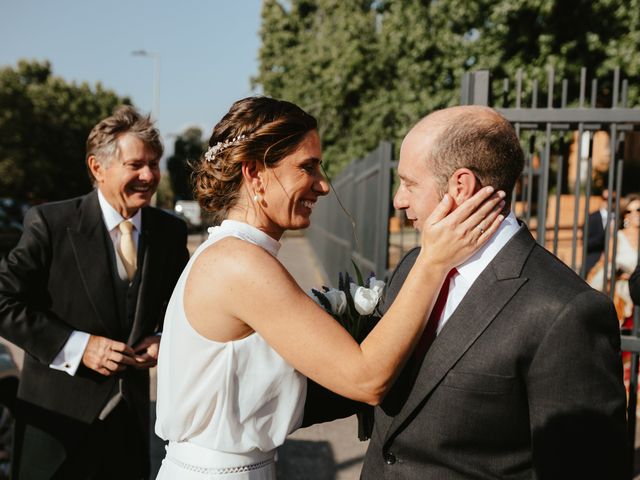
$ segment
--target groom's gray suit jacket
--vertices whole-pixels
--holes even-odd
[[[362,479],[567,479],[571,478],[626,479],[625,394],[622,378],[619,329],[613,306],[606,296],[592,289],[559,260],[536,243],[526,228],[521,228],[481,274],[435,340],[420,366],[408,364],[381,405],[375,408],[375,422],[362,473]],[[416,248],[401,261],[390,280],[382,313],[392,303],[418,254]],[[322,408],[309,397],[309,410]],[[419,371],[413,382],[409,377],[411,369]]]

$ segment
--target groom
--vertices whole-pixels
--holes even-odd
[[[373,430],[362,473],[362,479],[495,479],[626,478],[625,399],[620,358],[620,336],[614,309],[607,297],[595,291],[554,256],[537,244],[527,229],[510,213],[489,242],[476,254],[453,270],[430,319],[437,326],[435,340],[426,334],[380,406],[375,408]],[[395,208],[405,210],[408,218],[419,228],[446,192],[459,205],[485,184],[510,193],[523,168],[523,153],[511,124],[488,107],[466,106],[437,111],[418,122],[403,140],[398,171],[401,183],[394,199]],[[305,424],[347,415],[349,407],[311,383],[307,400]],[[415,248],[404,257],[391,276],[381,314],[391,305],[419,251]]]

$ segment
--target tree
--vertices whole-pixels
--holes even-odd
[[[629,91],[631,105],[640,98],[640,57],[636,54],[640,41],[640,0],[361,0],[346,2],[334,0],[267,0],[263,3],[259,72],[252,82],[261,86],[265,94],[295,102],[319,118],[325,160],[330,174],[336,173],[348,162],[371,150],[382,140],[393,140],[397,147],[408,128],[420,118],[434,110],[458,103],[461,79],[466,70],[489,69],[496,79],[514,78],[518,69],[524,69],[526,83],[538,78],[546,91],[547,66],[554,66],[558,78],[568,78],[570,95],[576,96],[581,67],[587,67],[590,76],[599,78],[605,92],[598,103],[610,104],[612,67],[621,66],[623,74],[632,80]],[[559,99],[561,89],[554,89]]]
[[[103,118],[111,114],[117,105],[130,103],[128,98],[119,96],[112,91],[104,89],[99,82],[93,89],[86,83],[70,83],[52,74],[50,62],[20,60],[17,66],[0,68],[0,179],[0,196],[33,201],[62,199],[86,193],[91,188],[85,165],[85,143],[91,128]]]
[[[266,0],[263,5],[261,35],[263,42],[260,53],[260,71],[254,82],[260,84],[266,94],[296,103],[320,119],[320,132],[324,143],[327,169],[331,172],[345,160],[366,153],[368,145],[352,141],[352,132],[356,114],[354,107],[361,104],[374,86],[375,79],[371,74],[373,66],[370,62],[375,46],[375,11],[370,8],[371,1],[344,2],[339,0],[293,0],[288,10],[277,0]]]
[[[190,127],[176,138],[174,146],[174,153],[167,161],[167,167],[171,182],[171,186],[176,200],[193,200],[193,187],[191,179],[191,169],[189,166],[189,162],[196,160],[203,154],[204,148],[204,143],[202,139],[202,130],[197,127]]]

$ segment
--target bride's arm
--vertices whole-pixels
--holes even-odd
[[[443,280],[450,269],[468,257],[495,232],[502,218],[499,214],[501,198],[496,195],[480,206],[491,194],[491,189],[482,190],[446,217],[451,205],[449,199],[443,201],[423,227],[422,244],[430,247],[422,249],[394,303],[365,340],[359,346],[342,327],[303,292],[282,265],[261,248],[236,239],[220,242],[214,257],[194,265],[189,283],[209,290],[208,305],[200,306],[244,322],[257,332],[284,358],[300,372],[331,390],[346,397],[371,404],[378,404],[386,392],[420,336]],[[482,235],[475,227],[482,222],[489,225]]]

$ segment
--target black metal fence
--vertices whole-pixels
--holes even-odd
[[[313,221],[307,235],[332,284],[337,284],[338,273],[342,271],[353,271],[351,264],[352,259],[365,272],[373,271],[380,278],[386,275],[388,267],[388,222],[391,205],[391,172],[393,167],[391,143],[382,142],[377,149],[362,159],[351,162],[332,183],[332,190],[327,199],[319,202],[313,213]]]

